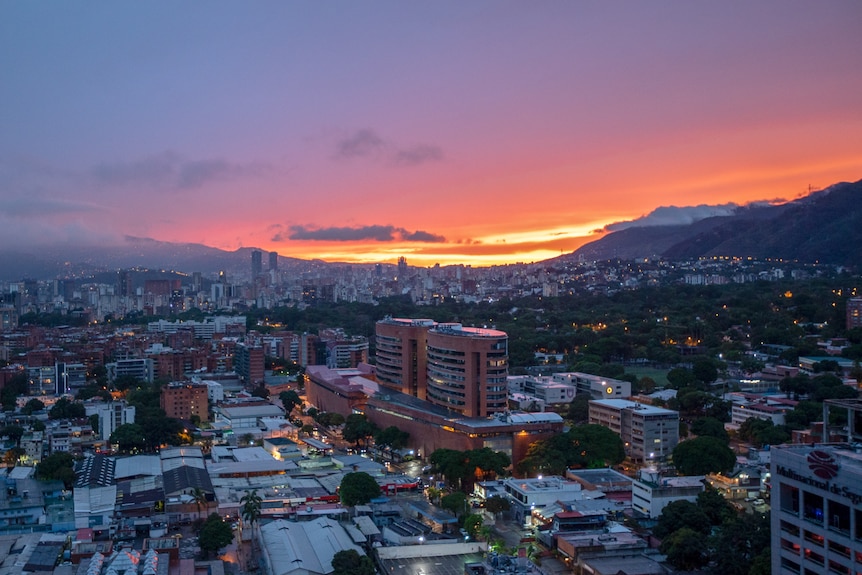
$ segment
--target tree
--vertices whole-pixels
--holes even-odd
[[[734,518],[737,514],[733,507],[718,490],[707,484],[704,491],[698,494],[696,505],[706,514],[713,526],[720,525],[726,521]]]
[[[249,523],[253,526],[259,518],[261,514],[262,498],[258,495],[257,490],[252,490],[240,498],[240,512],[243,520]]]
[[[485,510],[497,517],[497,514],[510,510],[510,504],[507,498],[497,495],[488,498],[485,502]]]
[[[730,448],[727,443],[713,437],[703,436],[681,442],[673,449],[673,458],[674,464],[679,472],[684,475],[704,475],[715,472],[728,472],[732,470],[736,462],[736,456]]]
[[[684,500],[678,500],[670,503],[663,508],[653,532],[656,537],[662,539],[682,528],[688,528],[707,536],[712,528],[711,521],[704,511],[694,503]]]
[[[379,446],[381,446],[396,450],[400,449],[406,446],[409,438],[409,433],[402,431],[396,426],[390,426],[385,429],[379,430],[375,435],[375,443]]]
[[[729,438],[723,423],[717,419],[712,417],[702,417],[695,420],[692,424],[690,429],[692,433],[698,436],[708,436],[716,438],[726,442]]]
[[[339,494],[342,504],[349,507],[366,504],[376,497],[380,495],[380,487],[374,478],[364,472],[353,472],[345,475],[342,480],[339,489]]]
[[[666,555],[668,563],[681,570],[696,570],[707,564],[708,558],[706,551],[707,538],[704,534],[687,527],[683,527],[667,536],[661,543],[660,551]]]
[[[463,527],[470,537],[476,539],[483,524],[483,519],[481,515],[477,514],[469,514],[464,518]]]
[[[67,452],[55,452],[42,460],[36,467],[35,474],[36,478],[40,480],[49,481],[55,480],[62,481],[67,489],[71,488],[75,481],[74,462],[73,456]]]
[[[711,555],[715,564],[715,571],[724,575],[747,575],[765,549],[768,553],[770,546],[770,523],[768,514],[757,513],[753,515],[738,516],[734,514],[726,519],[710,538]]]
[[[770,421],[762,420],[754,417],[750,417],[740,425],[738,432],[739,438],[759,446],[785,443],[791,436],[783,426],[776,426]]]
[[[35,412],[43,410],[45,407],[44,403],[38,399],[35,398],[31,399],[22,407],[21,412],[25,415],[31,415]]]
[[[686,387],[695,382],[697,378],[695,376],[689,369],[679,367],[671,369],[666,376],[671,388],[680,389]]]
[[[718,370],[714,360],[709,358],[701,357],[694,361],[692,368],[692,372],[695,378],[702,383],[709,384],[715,381],[718,376]]]
[[[83,404],[71,401],[65,397],[61,397],[49,411],[49,418],[53,420],[62,419],[73,419],[86,417],[86,413]]]
[[[254,388],[251,393],[253,397],[258,397],[262,399],[268,399],[270,394],[265,384],[262,383]]]
[[[202,524],[198,535],[199,539],[198,543],[205,558],[231,543],[233,539],[233,532],[230,524],[226,522],[216,513],[212,513]]]
[[[249,492],[247,491],[245,495],[240,498],[240,513],[244,522],[248,522],[251,528],[253,529],[261,515],[262,503],[262,499],[258,494],[256,489]],[[254,559],[256,552],[255,542],[257,538],[252,536],[252,556]]]
[[[589,403],[591,396],[587,392],[586,393],[576,395],[569,405],[566,415],[566,418],[577,424],[588,422],[589,412]]]
[[[344,440],[353,442],[358,446],[360,442],[365,440],[369,437],[373,436],[377,429],[376,425],[367,420],[366,416],[362,414],[354,414],[347,415],[342,433]]]
[[[298,406],[302,405],[302,401],[297,393],[291,389],[280,393],[279,396],[286,413],[289,416],[293,409]]]
[[[333,570],[331,575],[375,575],[376,573],[373,563],[369,557],[365,555],[360,555],[355,549],[348,549],[334,553],[331,563]]]
[[[0,436],[4,436],[7,437],[17,445],[15,446],[19,446],[22,437],[25,432],[24,428],[20,426],[16,425],[7,425],[0,429]]]
[[[28,380],[26,371],[23,370],[11,378],[6,383],[0,392],[0,402],[2,402],[4,411],[13,411],[16,407],[18,397],[28,394]]]
[[[617,465],[625,459],[625,447],[618,434],[600,425],[588,424],[571,428],[568,432],[556,435],[548,439],[536,441],[528,448],[526,457],[519,463],[520,472],[527,474],[546,474],[563,475],[567,468],[596,468]]]
[[[466,496],[463,492],[457,491],[442,497],[440,505],[441,507],[450,511],[455,515],[457,515],[466,513]]]
[[[429,459],[437,472],[442,474],[449,483],[468,490],[476,480],[488,479],[493,476],[503,474],[511,462],[510,458],[504,453],[485,447],[478,449],[463,451],[444,449],[434,450]]]
[[[191,495],[196,506],[198,511],[198,519],[202,518],[201,517],[201,509],[208,506],[208,502],[206,494],[200,487],[196,487],[192,490]]]
[[[110,436],[110,442],[117,445],[119,451],[126,453],[132,453],[145,450],[147,446],[144,430],[140,425],[133,423],[120,425]]]

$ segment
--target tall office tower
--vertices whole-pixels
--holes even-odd
[[[397,279],[400,283],[406,281],[408,267],[406,258],[402,256],[403,257],[399,257],[397,264]]]
[[[483,417],[507,410],[508,338],[506,333],[499,330],[465,327],[460,324],[439,324],[427,332],[427,401],[460,413],[468,417]]]
[[[862,298],[851,298],[847,301],[846,308],[846,329],[850,329],[862,327]]]
[[[262,252],[258,250],[254,250],[251,254],[251,269],[252,279],[258,277],[262,272]]]
[[[133,295],[132,284],[132,276],[130,270],[120,270],[118,276],[118,295],[126,297]]]
[[[825,573],[848,574],[862,573],[862,448],[857,444],[801,444],[773,446],[770,453],[771,476],[771,557],[773,574],[816,574]]]
[[[428,330],[437,324],[431,319],[405,319],[388,317],[376,323],[376,375],[378,383],[383,386],[422,399],[426,399],[427,363],[426,347]]]
[[[278,271],[278,253],[274,251],[273,252],[269,252],[268,257],[268,263],[270,271]]]

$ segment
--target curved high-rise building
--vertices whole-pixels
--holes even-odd
[[[433,320],[427,319],[386,318],[376,323],[376,353],[376,379],[381,386],[422,399],[426,399],[426,341],[428,330],[437,324]]]
[[[427,332],[427,383],[426,401],[460,413],[468,417],[483,417],[507,410],[508,338],[506,333],[498,330],[469,327],[464,327],[460,324],[439,324]]]

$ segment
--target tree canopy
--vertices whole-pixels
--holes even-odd
[[[131,423],[118,426],[110,437],[110,443],[117,445],[118,451],[126,453],[133,453],[145,450],[148,444],[145,435],[143,427],[137,424]]]
[[[61,419],[65,419],[82,418],[86,417],[86,413],[84,405],[80,403],[71,401],[65,397],[61,397],[51,408],[48,414],[50,419],[54,420]]]
[[[464,451],[445,449],[434,450],[429,459],[437,472],[442,474],[450,484],[466,489],[470,489],[476,480],[487,480],[498,475],[502,475],[511,463],[509,456],[502,452],[497,452],[487,447]]]
[[[366,504],[373,499],[380,495],[381,490],[376,480],[371,476],[364,472],[353,472],[345,475],[342,480],[339,489],[339,494],[342,504],[349,507]]]
[[[355,549],[348,549],[334,553],[331,563],[333,570],[332,575],[375,575],[376,573],[373,563],[369,557],[365,555],[360,555]]]
[[[534,442],[528,449],[526,457],[519,464],[520,471],[528,475],[537,474],[563,475],[568,468],[595,468],[616,465],[623,461],[626,455],[624,445],[620,437],[608,428],[594,424],[572,427],[568,432],[556,435],[548,439]]]
[[[679,443],[673,450],[673,461],[678,471],[684,475],[704,475],[716,472],[731,472],[737,460],[735,455],[726,442],[709,436],[702,436]]]
[[[69,452],[55,452],[42,460],[36,467],[35,472],[35,477],[40,480],[48,481],[53,480],[62,481],[67,489],[71,488],[75,481],[74,464],[74,458]]]
[[[353,442],[358,445],[362,441],[366,440],[367,438],[372,437],[377,430],[377,426],[368,420],[364,414],[353,414],[347,416],[345,420],[342,436],[344,440]]]
[[[397,426],[390,426],[382,430],[379,430],[375,435],[375,444],[379,446],[387,447],[395,450],[400,449],[406,446],[410,436],[408,432],[402,431]]]
[[[222,548],[230,544],[233,539],[233,532],[230,524],[224,521],[221,516],[216,513],[211,513],[202,524],[198,535],[199,539],[198,543],[205,556],[216,553]]]

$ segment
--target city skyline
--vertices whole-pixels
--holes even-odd
[[[109,244],[127,235],[230,249],[254,247],[292,257],[394,263],[403,255],[413,265],[462,263],[476,265],[537,261],[567,253],[632,219],[669,223],[725,212],[735,204],[796,199],[810,189],[859,179],[862,172],[862,75],[858,70],[862,48],[857,29],[862,5],[839,0],[819,4],[771,1],[695,5],[683,1],[600,3],[398,3],[301,5],[293,3],[121,4],[5,4],[0,17],[0,245]]]

